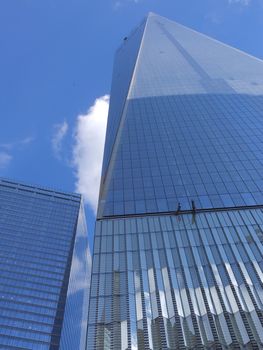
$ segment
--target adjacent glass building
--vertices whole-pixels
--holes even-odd
[[[62,350],[84,349],[86,340],[88,304],[88,289],[90,269],[90,254],[88,246],[86,225],[80,195],[56,191],[20,183],[0,178],[0,349]]]
[[[263,349],[263,110],[263,61],[155,14],[149,14],[139,27],[126,38],[116,54],[114,69],[98,211],[95,236],[90,301],[87,349]]]

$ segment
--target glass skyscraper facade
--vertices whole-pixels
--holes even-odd
[[[15,182],[7,179],[0,179],[0,345],[0,349],[57,350],[84,349],[86,341],[88,305],[88,286],[90,274],[90,258],[85,221],[80,195],[62,192]]]
[[[113,77],[94,245],[88,328],[87,349],[263,349],[263,90],[263,61],[155,14],[150,14],[123,42],[116,54]]]

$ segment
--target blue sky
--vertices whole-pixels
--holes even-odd
[[[98,172],[107,112],[108,96],[110,88],[114,52],[124,38],[142,19],[150,11],[160,14],[263,59],[263,0],[87,0],[1,0],[0,5],[0,86],[0,175],[14,179],[69,191],[80,190],[85,193],[87,221],[90,233],[92,233],[94,218],[94,203],[97,191],[95,187],[98,182]]]

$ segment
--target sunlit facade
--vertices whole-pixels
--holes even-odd
[[[115,60],[98,211],[94,244],[87,349],[263,349],[263,343],[263,132],[263,61],[157,15],[149,14],[139,27],[126,38],[116,54]]]
[[[86,225],[80,195],[70,193],[66,193],[12,181],[5,179],[0,179],[0,314],[0,349],[25,349],[54,350],[85,349],[87,327],[88,299],[88,287],[90,275],[90,254],[88,246]]]

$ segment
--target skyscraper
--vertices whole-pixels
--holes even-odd
[[[52,190],[15,182],[5,179],[0,179],[0,349],[18,349],[57,350],[84,349],[86,340],[88,303],[88,288],[90,268],[90,256],[87,239],[87,233],[80,195]]]
[[[126,38],[116,54],[115,60],[98,211],[94,244],[87,349],[263,349],[263,344],[263,210],[263,144],[262,140],[263,122],[263,61],[157,15],[149,14],[139,27]]]

